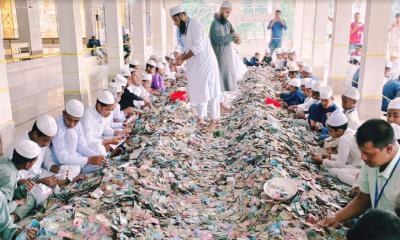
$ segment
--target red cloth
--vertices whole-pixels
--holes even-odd
[[[265,98],[265,103],[268,105],[272,104],[273,105],[278,108],[281,107],[281,103],[280,102],[275,100],[271,98],[267,98],[269,97]]]
[[[186,101],[187,99],[187,92],[185,91],[177,91],[170,94],[170,101],[172,102],[176,102],[178,100],[182,101]]]

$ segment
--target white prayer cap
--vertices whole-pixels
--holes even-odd
[[[299,65],[302,65],[303,67],[304,64],[302,60],[298,60],[295,62]]]
[[[41,151],[41,148],[34,142],[30,140],[26,139],[22,140],[15,145],[15,151],[20,155],[23,157],[30,159],[33,159],[38,157]]]
[[[122,74],[124,77],[130,77],[131,75],[131,73],[130,68],[126,68],[128,69],[123,69]]]
[[[289,53],[295,53],[295,50],[292,48],[287,51]]]
[[[343,94],[345,96],[351,99],[356,100],[356,101],[360,99],[360,95],[358,89],[354,87],[349,87],[347,88],[346,88]]]
[[[311,66],[307,65],[303,67],[305,68],[302,70],[308,73],[312,73],[312,71],[313,71]]]
[[[173,16],[174,16],[180,13],[185,12],[185,11],[182,5],[178,5],[170,9],[170,15]]]
[[[310,78],[307,78],[303,79],[303,84],[301,85],[304,85],[306,89],[312,88],[313,82],[314,81]]]
[[[293,64],[290,64],[289,68],[289,72],[299,71],[299,68],[297,64],[295,63],[291,63]]]
[[[312,85],[311,89],[313,90],[311,91],[318,92],[319,92],[321,87],[321,86],[320,82],[314,82]]]
[[[153,54],[152,54],[149,59],[153,60],[157,60],[157,55]]]
[[[221,7],[222,8],[227,8],[232,9],[232,5],[230,1],[226,0],[222,2]]]
[[[392,68],[393,66],[392,62],[388,61],[386,61],[385,68]]]
[[[120,83],[116,82],[110,82],[109,87],[109,91],[115,96],[119,93],[123,92],[122,91],[122,87]]]
[[[138,66],[140,65],[140,62],[136,59],[132,60],[130,62],[131,65]]]
[[[296,78],[294,78],[289,81],[289,85],[295,87],[299,87],[301,86],[301,82],[300,79]]]
[[[74,117],[80,118],[83,116],[84,112],[84,107],[82,103],[78,100],[74,99],[72,99],[68,101],[65,107],[65,111],[70,115]]]
[[[174,51],[175,52],[179,54],[183,51],[178,47],[176,47]]]
[[[155,67],[156,67],[156,62],[153,60],[151,59],[147,62],[147,66],[148,65]]]
[[[270,49],[266,49],[265,52],[266,53],[271,53]]]
[[[156,67],[156,68],[160,69],[164,69],[165,67],[163,63],[161,62],[157,62]]]
[[[53,117],[47,115],[43,116],[42,116],[36,120],[36,125],[40,131],[44,134],[49,137],[53,137],[56,135],[57,131],[57,125],[55,120]]]
[[[343,125],[347,123],[348,121],[346,116],[342,111],[338,110],[337,110],[330,114],[330,115],[327,120],[326,124],[332,127],[338,127]]]
[[[104,104],[110,105],[115,103],[115,99],[113,95],[110,91],[106,90],[104,90],[100,92],[97,98],[98,101]]]
[[[399,109],[400,111],[400,97],[399,97],[397,98],[396,98],[390,101],[388,105],[388,109],[387,107],[388,111],[390,109]]]
[[[275,50],[276,55],[277,54],[281,54],[282,52],[283,51],[279,48]]]
[[[143,72],[142,77],[141,79],[145,81],[151,81],[152,79],[152,75],[150,74],[144,73]]]
[[[175,55],[173,53],[169,53],[167,57],[170,59],[175,60]]]
[[[329,99],[331,98],[333,93],[331,88],[328,86],[323,86],[325,87],[320,87],[320,99]]]
[[[287,50],[285,49],[281,49],[281,53],[287,53]]]
[[[115,80],[117,82],[121,84],[119,85],[125,86],[127,84],[128,80],[128,79],[120,74],[117,74]]]

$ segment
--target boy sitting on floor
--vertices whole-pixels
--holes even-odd
[[[338,147],[338,155],[324,154],[321,156],[318,154],[314,154],[312,158],[316,163],[321,164],[327,169],[332,176],[337,177],[341,181],[351,186],[355,184],[358,176],[361,170],[361,153],[357,145],[354,130],[348,128],[348,122],[346,116],[339,110],[337,110],[331,114],[326,122],[326,125],[329,130],[329,135],[333,138],[338,139],[339,142]]]

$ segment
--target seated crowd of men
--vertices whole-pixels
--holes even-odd
[[[67,102],[61,116],[54,118],[48,115],[42,116],[35,121],[30,131],[16,138],[15,142],[0,159],[0,233],[4,239],[15,239],[23,235],[28,238],[33,238],[35,232],[31,229],[20,229],[14,224],[30,215],[33,211],[44,203],[52,193],[56,185],[62,186],[81,179],[83,174],[98,172],[103,168],[106,158],[113,154],[118,154],[119,146],[131,131],[133,122],[141,112],[146,111],[152,107],[152,101],[175,83],[177,78],[184,78],[183,70],[174,65],[176,52],[168,55],[162,60],[153,55],[148,59],[142,74],[140,61],[134,60],[124,66],[120,73],[114,77],[107,90],[102,90],[98,95],[95,105],[85,109],[83,103],[76,99],[72,99]]]
[[[361,125],[357,109],[357,103],[360,99],[358,88],[348,85],[341,96],[341,107],[335,104],[332,89],[328,86],[324,86],[313,74],[312,68],[296,58],[296,54],[293,49],[286,51],[278,48],[275,52],[275,58],[271,59],[271,53],[267,49],[265,57],[260,61],[259,54],[246,63],[250,66],[272,66],[276,72],[276,78],[281,81],[282,89],[286,89],[286,92],[277,92],[276,97],[289,112],[294,112],[296,118],[304,119],[310,130],[317,132],[319,139],[323,145],[323,153],[312,153],[312,160],[327,170],[329,174],[351,187],[356,195],[348,205],[337,213],[321,222],[324,227],[336,227],[341,223],[360,215],[371,208],[379,211],[364,215],[367,220],[360,221],[348,235],[349,239],[370,239],[360,237],[372,232],[364,230],[373,225],[371,215],[376,217],[383,214],[378,210],[382,210],[386,213],[400,216],[400,189],[398,185],[400,181],[400,150],[399,146],[400,138],[400,98],[395,98],[388,103],[386,121],[379,119],[370,119]],[[391,233],[387,233],[388,238],[374,238],[377,239],[398,239],[400,232],[400,218],[393,218]],[[397,238],[389,238],[397,235]]]

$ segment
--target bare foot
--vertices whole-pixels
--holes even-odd
[[[225,105],[221,102],[220,103],[220,108],[222,111],[223,112],[229,112],[230,110],[230,108]]]
[[[212,120],[207,128],[207,132],[214,132],[217,127],[217,121],[213,120]]]

